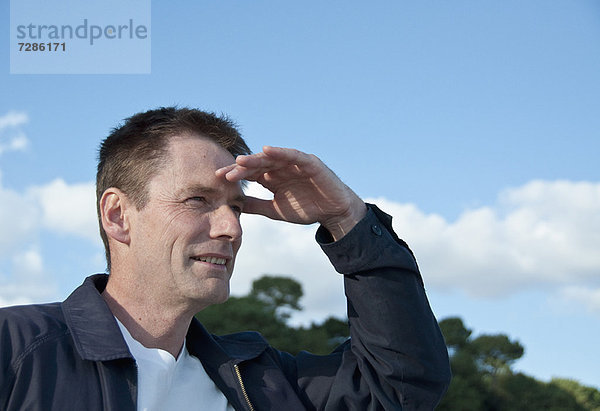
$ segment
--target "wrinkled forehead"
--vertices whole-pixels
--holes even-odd
[[[169,181],[177,186],[177,191],[203,187],[227,192],[228,196],[243,196],[242,184],[238,182],[229,182],[225,178],[216,176],[215,172],[220,168],[233,164],[235,160],[232,154],[215,142],[205,137],[196,135],[190,136],[185,135],[172,137],[167,145],[167,154],[163,172],[163,183]]]
[[[182,162],[191,166],[202,163],[208,166],[213,166],[217,169],[235,163],[235,158],[231,153],[212,139],[204,135],[193,133],[187,133],[185,134],[177,135],[170,137],[167,146],[167,156],[170,161],[175,162]]]

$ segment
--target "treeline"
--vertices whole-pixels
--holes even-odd
[[[453,376],[449,390],[437,409],[442,410],[544,410],[561,411],[600,410],[600,391],[593,388],[584,386],[573,380],[555,378],[549,383],[539,381],[527,375],[512,371],[511,366],[524,354],[524,347],[517,341],[512,341],[504,334],[472,336],[472,331],[465,326],[460,318],[454,317],[440,321],[440,327],[445,338],[449,351]]]
[[[517,341],[510,340],[505,334],[472,336],[472,330],[468,329],[460,318],[454,317],[439,321],[449,351],[453,376],[449,390],[437,409],[469,411],[540,410],[571,411],[590,410],[600,411],[600,392],[594,388],[584,386],[573,380],[555,378],[549,383],[539,381],[529,376],[513,371],[511,367],[524,353],[524,347]],[[308,327],[295,327],[288,324],[289,319],[294,311],[302,310],[300,300],[303,294],[301,285],[291,278],[280,276],[264,276],[254,281],[250,294],[240,297],[231,297],[226,303],[209,307],[195,316],[213,333],[221,335],[246,330],[258,330],[275,348],[295,354],[303,349],[318,354],[327,354],[349,336],[347,321],[331,317],[320,323],[313,323]]]
[[[319,324],[314,323],[307,327],[294,327],[287,324],[292,312],[303,310],[299,302],[303,294],[301,284],[291,278],[280,276],[264,276],[253,282],[252,289],[248,295],[240,297],[230,297],[226,303],[208,307],[196,315],[206,328],[214,334],[221,335],[248,330],[259,331],[272,346],[295,355],[303,350],[318,354],[328,354],[349,336],[347,321],[332,317]]]

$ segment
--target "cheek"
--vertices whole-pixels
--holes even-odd
[[[238,252],[241,246],[242,242],[241,236],[240,239],[234,242],[233,245],[233,250],[234,256],[237,255]]]
[[[205,214],[188,210],[177,214],[176,218],[173,218],[166,222],[166,229],[171,237],[178,237],[184,239],[191,239],[208,231],[209,228],[208,221]]]

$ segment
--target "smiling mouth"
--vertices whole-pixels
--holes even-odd
[[[215,257],[192,257],[193,260],[219,265],[224,265],[226,264],[226,260],[225,258]]]

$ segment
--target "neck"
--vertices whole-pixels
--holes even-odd
[[[176,359],[182,348],[185,337],[191,321],[194,314],[181,310],[170,309],[163,304],[153,304],[154,300],[145,294],[132,293],[132,287],[120,287],[111,280],[112,274],[102,295],[111,311],[127,329],[133,338],[148,348],[159,348],[171,353]],[[122,292],[125,288],[128,292]]]

